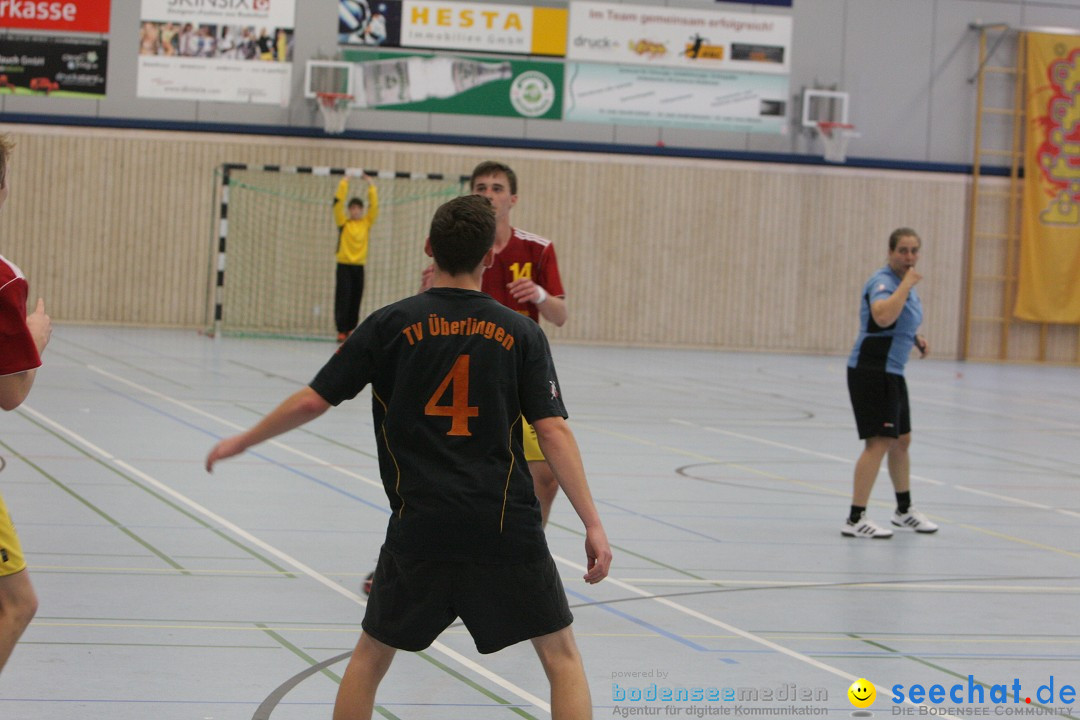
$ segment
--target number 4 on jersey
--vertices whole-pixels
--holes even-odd
[[[468,405],[469,389],[469,373],[470,355],[459,355],[451,369],[444,378],[425,406],[425,416],[450,417],[452,421],[447,436],[471,436],[468,426],[468,419],[479,415],[478,407]],[[452,384],[451,404],[447,405],[438,404]]]

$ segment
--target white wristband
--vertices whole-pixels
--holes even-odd
[[[533,301],[535,305],[540,305],[548,299],[548,294],[542,286],[536,285],[537,290],[539,291],[539,295],[537,299]]]

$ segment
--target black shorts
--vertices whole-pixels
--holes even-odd
[[[382,547],[362,627],[373,638],[394,648],[415,652],[427,648],[458,616],[463,621],[480,653],[492,653],[519,642],[552,633],[569,626],[573,620],[561,581],[551,556],[520,564],[482,564],[474,562],[419,559],[394,554]]]
[[[911,432],[910,408],[905,379],[902,375],[880,371],[849,368],[847,372],[847,382],[859,436],[862,440],[873,437],[887,437],[896,438]]]

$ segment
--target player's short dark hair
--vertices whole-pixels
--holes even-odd
[[[354,206],[359,206],[357,207],[364,208],[364,202],[358,197],[352,197],[348,202],[348,207],[350,208]]]
[[[507,177],[509,185],[510,195],[517,195],[517,181],[516,174],[508,165],[494,161],[484,161],[477,165],[473,170],[470,180],[470,190],[474,189],[476,178],[482,177],[498,173],[504,173]]]
[[[440,269],[452,275],[471,273],[481,262],[494,243],[496,223],[494,209],[488,199],[478,195],[465,195],[449,201],[437,209],[431,223],[429,238],[434,259]]]
[[[921,238],[916,231],[907,227],[902,227],[893,231],[889,238],[889,248],[890,252],[894,252],[901,237],[914,237],[919,243],[919,247],[921,247]]]
[[[4,186],[6,182],[6,173],[8,165],[8,161],[11,152],[14,146],[14,143],[7,134],[0,136],[0,187]]]

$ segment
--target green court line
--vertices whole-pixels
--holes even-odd
[[[192,574],[178,563],[115,519],[98,507],[21,454],[5,442],[0,439],[0,445],[31,467],[48,480],[109,523],[115,528],[183,574]]]
[[[291,579],[298,578],[294,573],[274,562],[254,549],[247,546],[176,503],[141,483],[100,458],[92,454],[53,429],[41,423],[21,410],[15,410],[21,417],[48,433],[83,456],[105,468],[197,524],[213,533],[226,542],[236,547],[275,570],[280,576]]]
[[[265,624],[256,622],[255,626],[262,630],[266,634],[273,639],[283,647],[287,649],[311,665],[316,665],[320,662],[289,641]],[[327,669],[323,668],[321,673],[336,683],[340,685],[341,681],[341,677]]]
[[[104,576],[111,575],[122,577],[160,577],[170,570],[164,570],[157,572],[145,570],[102,569],[98,568],[93,569],[75,568],[61,569],[45,567],[34,564],[34,574],[71,574]],[[209,577],[227,579],[245,579],[279,577],[281,573],[266,571],[260,574],[250,574],[206,571],[195,568],[185,567],[182,574],[200,577]]]
[[[528,720],[539,720],[534,716],[528,713],[504,698],[489,690],[423,651],[411,653],[420,657],[454,678],[515,713]],[[319,664],[317,660],[262,623],[254,624],[276,641],[313,666]],[[339,685],[342,679],[337,675],[324,668],[321,672]],[[382,707],[376,706],[376,711],[388,718],[396,718]]]
[[[530,720],[538,720],[536,717],[528,713],[521,708],[491,691],[488,690],[472,680],[423,651],[413,653],[422,658],[445,672],[489,698],[506,707],[513,712],[521,716]]]
[[[283,626],[291,627],[304,626],[312,626],[316,628],[344,628],[353,630],[360,633],[360,622],[344,623],[305,621],[254,621],[249,618],[241,619],[224,619],[217,617],[210,619],[174,618],[133,618],[129,616],[117,617],[56,616],[50,616],[39,614],[35,616],[35,621],[91,621],[136,623],[140,622],[151,623],[193,624],[206,625],[216,624],[224,626],[231,625],[249,625],[261,622],[268,627]]]
[[[931,662],[923,658],[900,651],[854,633],[845,633],[850,637],[871,646],[899,656],[964,681],[968,680],[970,674],[962,674],[940,665]],[[1019,704],[1025,707],[1038,707],[1044,709],[1050,709],[1049,707],[1035,702]],[[992,685],[975,679],[971,682],[988,690],[992,689]]]
[[[69,641],[65,642],[59,641],[54,642],[46,641],[29,641],[20,639],[19,645],[69,646],[137,647],[166,648],[224,649],[229,650],[239,649],[264,650],[276,650],[276,648],[263,645],[257,646],[253,645],[195,644],[173,643],[130,643],[108,642],[81,642]]]
[[[265,633],[281,645],[311,665],[316,665],[320,662],[309,655],[301,649],[287,640],[282,636],[261,623],[254,623]],[[389,720],[402,720],[381,706],[375,705],[374,710],[381,715]],[[337,684],[340,685],[342,678],[329,670],[325,668],[320,671]]]

